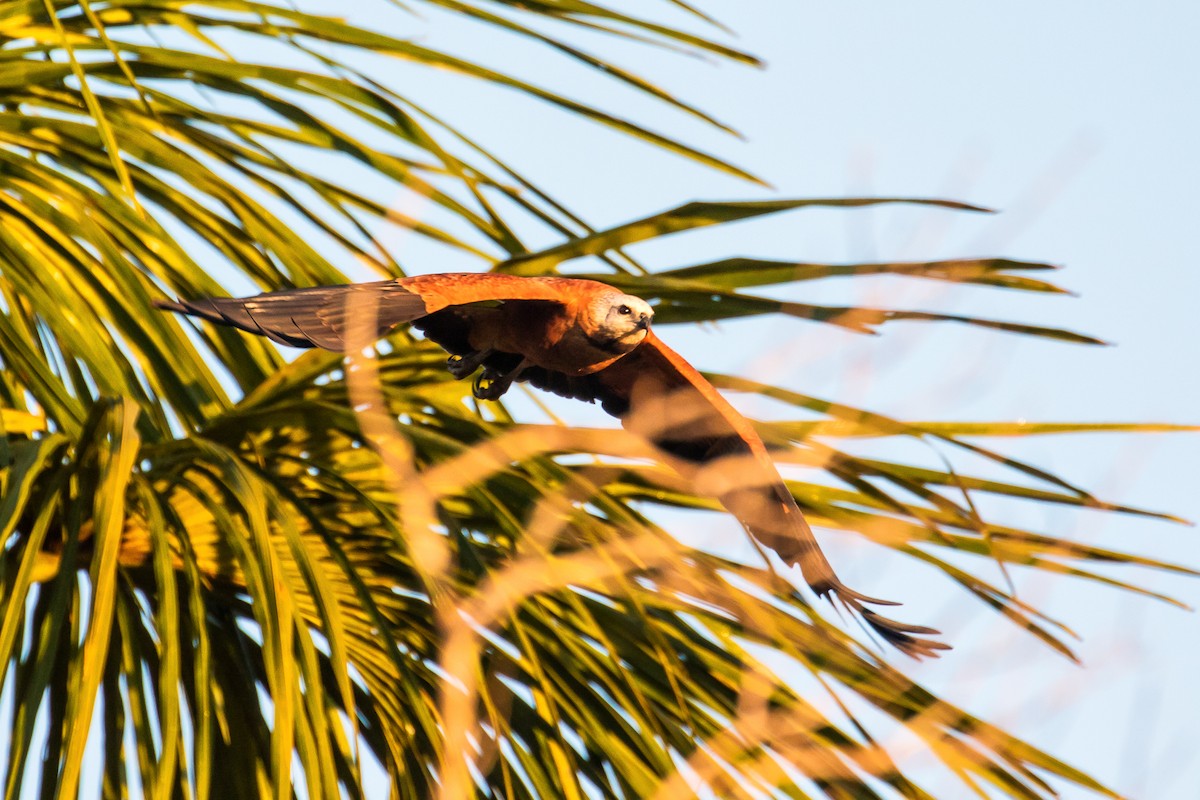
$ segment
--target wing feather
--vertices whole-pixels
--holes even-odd
[[[482,273],[448,273],[366,283],[306,288],[266,293],[246,298],[204,298],[195,300],[155,301],[157,307],[241,329],[293,347],[316,347],[336,351],[345,351],[348,321],[355,313],[355,304],[362,301],[361,309],[374,309],[375,323],[370,329],[373,339],[378,338],[397,325],[417,320],[449,307],[490,301],[535,300],[567,303],[605,286],[597,282],[559,278],[530,278]]]

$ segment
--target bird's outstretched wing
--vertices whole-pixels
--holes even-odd
[[[207,298],[194,300],[154,301],[157,307],[202,318],[264,336],[279,343],[295,347],[314,347],[345,352],[348,321],[357,308],[369,309],[374,315],[373,337],[378,338],[396,325],[422,318],[448,307],[489,301],[532,300],[559,302],[569,301],[580,285],[592,283],[558,278],[534,278],[478,273],[447,273],[375,282],[296,289],[262,294],[246,298]],[[358,306],[355,300],[370,299]]]
[[[534,385],[573,398],[599,401],[607,412],[620,418],[626,428],[645,437],[670,457],[676,469],[696,482],[698,493],[714,496],[741,521],[757,540],[774,551],[788,564],[798,564],[806,581],[818,595],[832,595],[858,614],[885,640],[913,657],[934,656],[949,646],[925,637],[939,633],[934,629],[888,620],[865,606],[897,604],[872,598],[850,589],[837,577],[754,427],[695,368],[651,333],[637,349],[606,368],[590,376],[570,377],[535,369],[523,377]]]

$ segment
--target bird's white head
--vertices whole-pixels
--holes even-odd
[[[637,347],[645,338],[654,314],[652,307],[640,297],[614,292],[598,295],[586,308],[588,338],[603,349],[616,353],[626,353]]]

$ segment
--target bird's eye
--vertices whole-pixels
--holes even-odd
[[[622,315],[629,315],[632,313],[630,307],[626,305],[621,305],[618,309],[618,313]]]

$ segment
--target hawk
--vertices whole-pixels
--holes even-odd
[[[482,273],[448,273],[366,283],[287,290],[243,298],[155,301],[158,307],[248,331],[289,346],[345,352],[349,315],[366,292],[376,312],[373,334],[376,339],[398,324],[408,323],[451,354],[447,367],[460,380],[478,372],[472,391],[478,399],[496,400],[518,381],[569,398],[598,403],[628,429],[649,441],[677,471],[689,478],[720,460],[729,467],[715,495],[755,538],[791,565],[798,565],[808,585],[820,596],[832,596],[856,613],[884,639],[912,657],[935,656],[948,645],[926,638],[938,631],[885,618],[865,606],[897,604],[869,597],[846,586],[837,576],[753,426],[692,365],[662,342],[650,328],[655,310],[644,300],[597,281],[559,277],[527,277]]]

